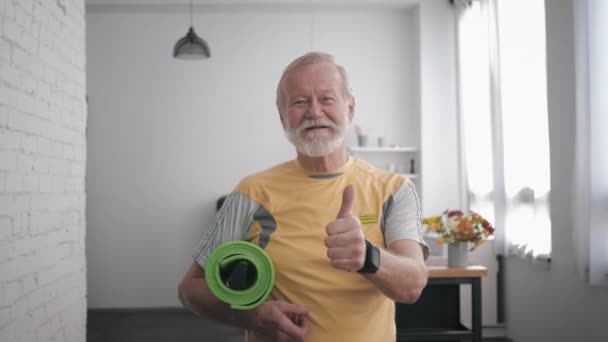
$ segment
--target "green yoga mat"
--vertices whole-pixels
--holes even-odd
[[[209,257],[205,265],[205,275],[209,289],[217,298],[226,303],[230,304],[231,308],[236,309],[247,310],[255,308],[264,302],[273,288],[275,277],[273,263],[267,253],[257,245],[244,241],[229,241],[216,248]]]

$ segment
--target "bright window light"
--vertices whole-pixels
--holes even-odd
[[[468,190],[469,208],[494,221],[499,231],[496,235],[497,253],[512,251],[519,254],[551,255],[551,225],[549,211],[550,171],[546,77],[546,58],[544,0],[528,0],[523,7],[519,1],[503,1],[483,0],[473,2],[461,12],[458,27],[461,129],[465,171]]]
[[[549,255],[551,251],[551,226],[548,205],[548,199],[550,188],[550,161],[548,127],[545,26],[544,0],[528,0],[524,7],[516,1],[498,1],[498,31],[500,71],[501,81],[500,86],[504,163],[504,177],[507,208],[506,225],[510,241],[528,253]]]

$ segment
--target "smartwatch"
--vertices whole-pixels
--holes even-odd
[[[375,273],[379,270],[380,264],[380,252],[379,248],[374,245],[366,240],[365,242],[366,246],[365,259],[363,267],[357,272],[361,273]]]

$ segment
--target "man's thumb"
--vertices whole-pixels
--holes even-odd
[[[352,208],[355,196],[355,190],[354,186],[350,183],[344,190],[342,198],[342,203],[337,216],[337,219],[344,218],[348,217],[352,215]]]

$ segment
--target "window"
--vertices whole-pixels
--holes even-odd
[[[550,173],[546,79],[544,0],[529,0],[523,7],[521,2],[507,1],[482,0],[472,2],[461,10],[458,31],[461,131],[469,208],[493,220],[497,229],[495,242],[496,252],[504,255],[513,254],[549,257],[551,250],[551,225],[549,211]]]
[[[608,33],[608,3],[603,0],[582,0],[575,2],[575,27],[577,80],[576,147],[576,160],[574,196],[574,234],[577,265],[583,278],[591,284],[608,286],[608,152],[608,137],[605,133],[608,129],[608,100],[605,95],[608,84],[608,43],[605,38]]]

